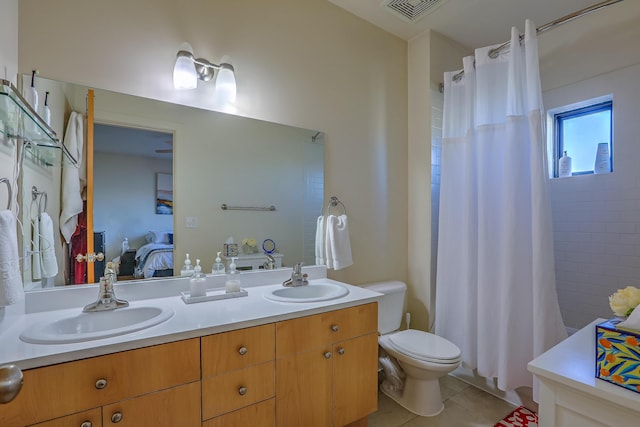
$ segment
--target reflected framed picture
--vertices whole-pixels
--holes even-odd
[[[162,173],[157,173],[156,198],[156,214],[167,215],[172,215],[173,211],[173,181],[172,174]]]

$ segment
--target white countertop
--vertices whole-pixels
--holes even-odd
[[[595,326],[607,319],[597,319],[538,357],[528,364],[528,370],[544,381],[549,380],[594,396],[599,399],[606,400],[637,411],[640,406],[640,394],[628,390],[595,377],[596,367],[596,359]]]
[[[263,294],[281,286],[281,276],[275,273],[268,275],[242,276],[249,278],[247,286],[243,281],[243,288],[249,292],[247,297],[187,304],[180,298],[180,293],[188,288],[188,280],[154,281],[152,285],[147,284],[147,288],[162,289],[162,296],[149,298],[131,297],[141,285],[117,286],[116,297],[128,300],[131,307],[160,305],[172,307],[176,314],[170,319],[158,325],[139,331],[114,337],[68,344],[31,344],[21,341],[19,337],[23,330],[31,324],[48,319],[54,320],[78,314],[84,305],[95,300],[98,289],[94,286],[84,290],[82,304],[77,304],[72,307],[59,308],[63,303],[52,301],[53,310],[41,311],[30,309],[28,300],[25,313],[0,322],[0,365],[12,363],[23,369],[32,368],[180,340],[285,320],[362,304],[379,300],[380,294],[372,291],[310,274],[310,284],[323,281],[341,284],[350,290],[347,296],[333,300],[308,303],[281,303],[266,299]],[[258,286],[257,282],[267,280],[268,285]],[[33,297],[46,298],[46,294]],[[290,276],[290,268],[286,274]]]

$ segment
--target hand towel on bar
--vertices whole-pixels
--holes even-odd
[[[317,219],[316,231],[315,240],[315,251],[316,265],[325,265],[324,254],[325,253],[324,246],[324,239],[325,235],[324,230],[324,216],[319,216]]]
[[[55,253],[54,236],[54,229],[52,220],[46,211],[40,215],[40,234],[39,238],[40,242],[40,258],[43,278],[55,277],[58,273],[58,267]]]
[[[38,218],[37,218],[32,221],[33,230],[31,243],[32,253],[31,257],[32,261],[31,267],[32,271],[32,280],[36,281],[42,279],[41,265],[40,250],[40,222]]]
[[[0,212],[0,307],[2,307],[16,303],[24,298],[24,292],[19,263],[16,219],[12,211],[6,210]]]
[[[78,165],[74,166],[70,161],[63,156],[62,180],[62,193],[60,221],[60,229],[64,239],[68,243],[77,226],[77,215],[83,210],[82,189],[81,181],[85,178],[80,176],[81,166],[84,161],[82,155],[84,142],[83,119],[83,115],[72,111],[68,122],[64,139],[64,144],[70,153],[77,161]]]
[[[326,255],[326,262],[327,268],[337,270],[348,267],[353,264],[351,249],[347,216],[343,214],[339,216],[331,215],[327,216],[325,249]]]

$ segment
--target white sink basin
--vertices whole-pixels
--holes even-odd
[[[349,292],[348,288],[341,285],[327,282],[323,282],[295,287],[281,287],[264,294],[265,298],[270,300],[279,302],[302,303],[316,302],[337,299],[346,296]]]
[[[51,320],[38,322],[26,328],[20,336],[21,340],[28,343],[41,344],[61,344],[79,342],[100,339],[121,335],[141,330],[165,322],[174,315],[173,309],[168,307],[142,306],[140,307],[128,307],[109,311],[84,313],[51,321]]]

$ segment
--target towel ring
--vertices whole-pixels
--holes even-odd
[[[7,178],[0,178],[0,181],[1,183],[5,183],[7,186],[8,194],[7,209],[8,211],[11,207],[12,197],[12,188],[10,180]]]
[[[47,209],[48,196],[46,191],[38,191],[37,187],[36,186],[32,186],[32,200],[35,201],[38,200],[38,214],[39,215],[46,211]],[[44,200],[44,209],[42,209],[42,204]],[[40,197],[39,201],[38,196],[40,196]]]
[[[346,216],[346,207],[337,197],[333,196],[332,195],[326,209],[326,214],[328,215],[331,207],[335,207],[339,205],[342,207],[343,212]]]

